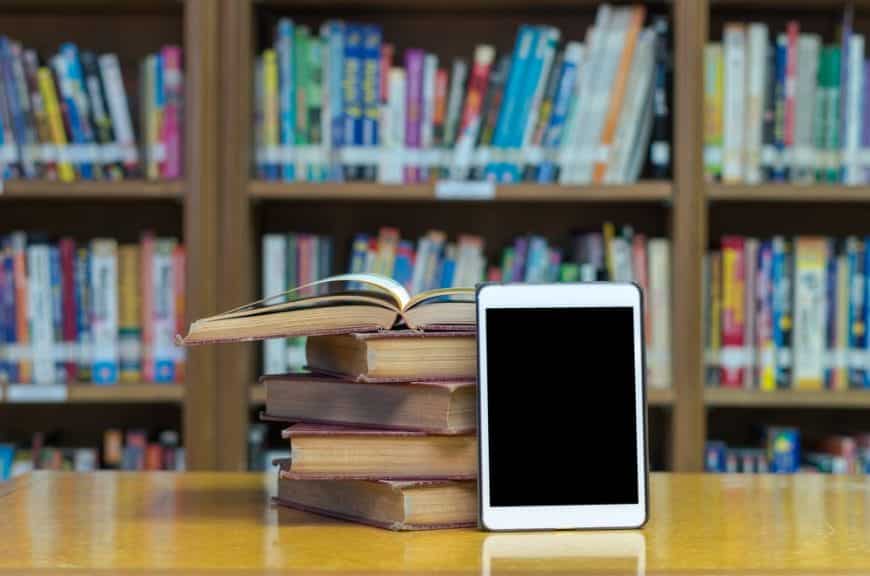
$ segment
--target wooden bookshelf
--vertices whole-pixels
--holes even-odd
[[[251,198],[262,200],[366,200],[387,202],[394,201],[440,201],[434,184],[395,185],[360,182],[338,183],[289,183],[258,181],[251,181],[248,186],[248,192]],[[665,181],[649,181],[629,185],[573,186],[527,184],[503,185],[495,187],[494,197],[490,199],[478,199],[471,194],[462,200],[525,202],[642,202],[661,203],[670,201],[672,194],[672,184]]]
[[[734,184],[708,184],[706,188],[707,192],[707,198],[712,201],[723,202],[756,202],[827,203],[870,203],[870,186],[849,186],[829,184],[807,185],[775,184],[744,185]]]
[[[870,390],[817,391],[797,390],[781,390],[771,391],[726,389],[720,388],[709,388],[704,391],[705,404],[709,407],[723,407],[746,408],[760,407],[769,408],[813,408],[826,409],[830,408],[859,410],[870,408]]]
[[[673,405],[674,399],[674,393],[672,388],[659,389],[653,388],[647,388],[647,401],[650,406],[663,407],[669,407]],[[248,401],[251,406],[264,406],[266,398],[264,385],[257,384],[250,387]]]
[[[43,387],[61,392],[64,396],[63,400],[53,400],[50,395],[31,394],[29,399],[25,398],[15,399],[9,390],[17,387],[21,389],[38,389],[37,385],[30,384],[22,385],[12,384],[0,387],[0,401],[4,401],[10,404],[17,403],[57,403],[82,404],[183,404],[185,396],[184,385],[173,384],[135,383],[111,385],[96,385],[92,383],[74,383],[67,385],[47,386]]]
[[[26,200],[48,199],[69,201],[78,200],[98,200],[103,201],[126,200],[132,201],[163,200],[184,200],[184,181],[156,181],[136,180],[114,181],[80,181],[68,183],[55,181],[31,180],[11,180],[3,183],[3,189],[0,193],[0,202],[5,199]]]

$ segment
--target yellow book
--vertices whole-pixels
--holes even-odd
[[[119,343],[120,369],[120,381],[124,383],[132,383],[139,382],[142,378],[142,358],[141,354],[142,340],[139,287],[140,283],[139,265],[140,261],[139,248],[138,244],[125,244],[120,246],[118,251]]]
[[[145,173],[146,179],[158,179],[159,175],[158,164],[156,156],[156,145],[158,141],[158,117],[155,102],[155,78],[156,58],[153,54],[148,56],[142,61],[141,68],[140,97],[141,117],[141,124],[143,132],[142,142]]]
[[[278,131],[278,70],[275,50],[265,50],[262,57],[263,61],[263,99],[264,104],[263,115],[263,141],[266,149],[273,149],[279,144]],[[275,161],[267,161],[267,166],[275,166]]]
[[[844,390],[848,388],[847,354],[850,328],[848,315],[849,307],[849,277],[848,260],[846,254],[840,254],[837,258],[837,285],[835,349],[833,355],[834,360],[832,390]]]
[[[723,58],[722,45],[718,43],[710,43],[705,47],[704,60],[705,69],[704,92],[704,103],[705,107],[704,122],[704,159],[705,175],[708,181],[714,181],[720,179],[722,174],[723,114]]]
[[[794,323],[793,330],[793,379],[795,389],[819,390],[823,388],[826,346],[826,299],[825,295],[826,281],[827,242],[825,238],[815,237],[799,237],[795,243]]]
[[[59,106],[55,84],[51,71],[44,66],[38,69],[38,81],[40,93],[44,102],[45,109],[51,141],[59,148],[66,146],[67,141]],[[57,164],[57,173],[60,180],[66,182],[75,181],[75,174],[71,163],[59,160]]]

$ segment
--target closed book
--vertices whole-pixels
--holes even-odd
[[[362,382],[316,374],[287,374],[266,376],[261,379],[266,391],[266,418],[295,422],[322,423],[358,426],[372,426],[380,428],[418,430],[444,434],[456,434],[473,430],[476,422],[476,388],[473,380],[396,383]]]
[[[802,183],[810,183],[814,181],[814,166],[815,162],[813,146],[813,121],[818,79],[818,66],[821,40],[819,36],[810,34],[801,34],[798,40],[798,45],[800,65],[797,72],[796,107],[794,126],[794,146],[792,150],[792,165],[791,178],[793,182]]]
[[[338,374],[361,381],[404,381],[424,379],[440,379],[473,378],[476,374],[476,350],[474,334],[465,332],[436,332],[395,331],[310,337],[307,342],[306,353],[309,369]]]
[[[279,483],[276,503],[291,508],[397,531],[456,528],[476,525],[477,519],[477,485],[470,481],[434,481],[424,480],[404,482],[381,480],[299,480],[281,479]]]
[[[815,237],[798,237],[795,243],[795,284],[794,307],[794,383],[793,388],[822,390],[824,368],[826,323],[825,288],[825,266],[827,258],[827,244],[825,238]]]
[[[722,177],[723,137],[723,82],[724,71],[723,50],[721,43],[712,43],[705,46],[704,59],[705,63],[704,96],[705,113],[704,118],[704,168],[706,181],[717,181]]]
[[[163,116],[161,141],[165,150],[165,157],[160,164],[160,177],[167,179],[176,179],[182,176],[182,143],[181,138],[182,130],[183,84],[182,59],[182,49],[178,46],[163,46],[161,53],[164,70],[164,83],[165,107]]]
[[[741,236],[729,236],[722,239],[722,348],[720,356],[721,372],[721,387],[742,388],[745,384],[746,352],[744,346],[745,303],[744,298],[745,276],[744,278],[745,240]]]
[[[389,479],[393,480],[434,479],[474,479],[477,474],[477,439],[475,435],[436,435],[413,431],[384,430],[320,425],[297,424],[282,431],[282,437],[289,440],[291,449],[289,462],[282,461],[282,477],[305,479]]]
[[[95,384],[117,384],[119,374],[118,335],[118,261],[116,241],[108,239],[98,239],[91,242],[90,274],[92,285],[92,325],[93,351],[92,374]]]
[[[727,183],[741,183],[745,176],[744,154],[745,140],[744,136],[746,96],[745,82],[746,76],[746,32],[743,24],[732,23],[727,24],[723,33],[724,91],[723,132],[724,149],[723,180]]]
[[[778,236],[773,239],[772,283],[773,287],[772,307],[773,316],[774,364],[776,388],[781,389],[789,389],[792,384],[792,352],[793,298],[793,256],[790,241]]]
[[[118,250],[118,271],[119,287],[118,291],[119,305],[119,344],[120,378],[121,382],[132,383],[142,381],[142,337],[139,288],[140,284],[140,261],[139,246],[135,244],[122,244]]]

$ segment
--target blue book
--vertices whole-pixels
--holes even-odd
[[[277,56],[278,70],[279,117],[280,127],[280,144],[286,148],[295,145],[296,89],[294,75],[294,24],[289,18],[281,18],[278,22],[275,43],[275,51]],[[283,181],[293,181],[295,177],[295,166],[293,162],[285,162],[280,165]]]
[[[344,102],[343,80],[345,51],[344,42],[344,23],[340,21],[329,21],[325,25],[328,47],[328,62],[329,68],[326,72],[326,81],[329,88],[328,92],[331,128],[331,142],[327,143],[331,146],[331,151],[329,180],[340,182],[343,178],[342,168],[337,156],[344,142],[344,132],[343,128],[344,118],[343,106]]]
[[[524,77],[522,79],[518,103],[509,119],[509,148],[518,150],[522,148],[526,125],[529,119],[529,115],[537,112],[532,107],[535,93],[543,71],[545,56],[552,43],[554,47],[554,38],[549,27],[536,27],[533,47],[530,52]],[[506,162],[502,168],[500,175],[500,181],[515,182],[521,180],[521,171],[519,165],[513,162]]]
[[[77,341],[80,348],[89,348],[91,343],[90,304],[90,264],[89,249],[84,247],[77,247],[74,269],[75,298]],[[80,357],[78,364],[78,381],[87,381],[91,380],[91,369],[90,358]]]
[[[870,269],[870,252],[867,248],[870,242],[870,236],[864,237],[863,250],[863,265],[861,269],[864,292],[864,295],[861,301],[863,305],[862,316],[863,320],[858,341],[856,346],[861,346],[860,350],[867,352],[870,347],[870,339],[867,335],[868,320],[870,321],[870,287],[870,281],[868,281],[867,274]],[[855,387],[870,388],[870,370],[863,369],[863,382],[857,378],[861,375],[856,375]]]
[[[789,241],[781,237],[774,237],[773,242],[773,338],[775,354],[775,380],[777,389],[786,389],[791,387],[791,329],[792,321],[791,256]]]
[[[864,388],[865,374],[863,359],[860,353],[866,348],[865,303],[865,247],[860,239],[851,236],[847,241],[846,249],[848,266],[849,290],[848,320],[849,324],[848,381],[850,388]]]
[[[439,288],[447,288],[451,287],[454,279],[456,263],[454,259],[445,256],[442,263],[441,270],[441,274],[439,284]]]
[[[89,103],[83,70],[81,65],[79,53],[77,46],[72,43],[63,43],[60,48],[60,53],[67,63],[67,71],[74,87],[76,102],[78,106],[78,111],[83,140],[85,144],[94,144],[96,141],[94,130],[90,123]],[[93,170],[94,166],[92,162],[88,162]]]
[[[361,84],[362,84],[362,99],[363,107],[361,145],[367,148],[376,148],[379,143],[380,89],[380,66],[382,35],[381,28],[370,25],[363,28]],[[363,166],[362,179],[368,181],[373,181],[377,179],[377,165],[368,163]]]
[[[344,79],[342,85],[344,89],[343,107],[344,115],[344,128],[343,141],[345,147],[357,147],[362,145],[363,108],[362,85],[363,27],[355,24],[346,24],[344,32]],[[348,163],[343,167],[345,179],[354,180],[361,174],[356,165]]]
[[[82,126],[81,117],[74,90],[69,70],[70,66],[67,58],[60,54],[51,59],[51,63],[54,70],[58,85],[58,95],[63,107],[65,107],[68,121],[70,143],[80,145],[87,144]],[[93,170],[91,164],[78,159],[74,163],[78,170],[78,174],[82,179],[89,180],[94,178]]]
[[[838,265],[837,260],[838,248],[836,239],[828,239],[827,259],[826,264],[826,286],[825,290],[826,296],[826,321],[825,334],[826,348],[829,353],[830,361],[826,363],[824,370],[824,386],[829,389],[832,387],[833,373],[834,368],[833,361],[836,351],[837,332],[838,286]]]
[[[501,149],[506,148],[511,140],[511,119],[516,112],[519,102],[528,61],[537,36],[536,31],[533,27],[522,25],[518,32],[511,59],[512,64],[509,71],[502,102],[494,130],[492,141],[492,147]],[[505,166],[503,162],[491,162],[485,167],[485,179],[499,181]]]
[[[16,344],[18,336],[17,331],[17,312],[16,301],[13,252],[15,248],[13,237],[8,236],[3,239],[4,254],[3,263],[6,289],[4,291],[4,302],[6,309],[7,322],[5,328],[6,334],[5,341],[11,344]],[[19,382],[20,378],[19,363],[13,360],[7,362],[7,367],[9,378],[9,382]]]
[[[9,301],[13,288],[10,282],[11,277],[7,271],[6,261],[9,256],[9,247],[5,236],[0,236],[0,350],[12,343],[8,339],[8,328],[10,321],[9,308]],[[10,381],[9,374],[9,362],[0,354],[0,382],[6,382]]]
[[[15,447],[11,444],[5,443],[0,445],[0,481],[5,481],[11,479],[12,468],[14,461]]]
[[[52,316],[53,340],[55,344],[63,341],[63,313],[62,290],[62,283],[60,259],[60,253],[57,245],[52,245],[49,252],[50,262],[50,271]],[[65,363],[61,360],[56,358],[55,367],[55,383],[63,383],[67,381],[66,374]]]
[[[572,102],[578,71],[577,63],[573,60],[574,50],[580,51],[579,46],[573,47],[569,44],[559,74],[557,89],[547,127],[542,138],[542,144],[545,149],[557,150],[560,146],[565,125]],[[553,183],[558,176],[557,171],[559,165],[546,159],[539,168],[537,182],[542,183]]]
[[[27,133],[25,111],[22,106],[13,68],[13,55],[10,40],[4,36],[0,36],[0,65],[2,65],[2,83],[5,89],[6,101],[10,119],[12,132],[18,151],[18,158],[22,160],[20,164],[25,177],[32,178],[36,176],[35,168],[32,163],[23,161],[24,157],[23,151],[27,144]]]
[[[788,167],[782,156],[785,151],[784,128],[784,116],[786,91],[785,87],[787,71],[787,41],[782,41],[778,39],[776,43],[774,60],[775,66],[775,95],[774,112],[775,116],[774,125],[774,144],[779,160],[775,162],[771,174],[771,181],[784,181],[788,179]]]
[[[394,265],[393,276],[395,280],[404,286],[409,286],[412,278],[412,263],[411,256],[413,253],[413,244],[409,241],[403,240],[399,242]]]

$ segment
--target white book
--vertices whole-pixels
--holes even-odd
[[[746,41],[743,24],[726,24],[723,35],[724,79],[724,91],[723,136],[724,146],[723,181],[727,183],[738,183],[744,180],[743,154],[744,148],[745,106],[746,95],[745,84]]]
[[[656,32],[651,29],[644,29],[638,41],[637,47],[634,52],[624,99],[622,105],[605,177],[606,183],[623,183],[627,181],[629,160],[635,148],[640,145],[638,137],[642,131],[641,118],[644,108],[650,99],[655,65],[655,52]]]
[[[615,237],[611,242],[611,253],[614,271],[614,277],[612,280],[618,282],[630,282],[634,281],[632,267],[632,249],[630,241],[622,237]]]
[[[424,286],[426,270],[426,266],[432,249],[432,242],[428,236],[421,236],[418,241],[416,255],[412,272],[411,287],[411,295],[417,294],[425,290]]]
[[[579,127],[579,115],[581,84],[588,68],[587,43],[567,42],[565,49],[565,56],[564,61],[573,63],[576,67],[575,78],[569,98],[567,114],[562,128],[563,132],[559,145],[559,155],[557,161],[559,168],[558,174],[560,181],[567,169],[567,159],[576,157],[576,148],[575,143]],[[594,28],[590,28],[587,32],[586,38],[587,42],[594,33]]]
[[[560,33],[558,29],[551,27],[543,27],[539,34],[536,50],[543,63],[541,71],[530,103],[526,111],[526,122],[523,132],[521,156],[523,160],[520,167],[534,163],[539,165],[538,161],[532,162],[529,150],[539,115],[540,106],[548,79],[550,75],[557,45],[560,38]]]
[[[663,238],[654,238],[649,240],[647,245],[649,268],[649,298],[651,330],[651,342],[649,351],[650,363],[650,386],[654,388],[666,388],[671,386],[671,329],[670,250],[670,244],[668,240]]]
[[[154,243],[154,250],[152,264],[152,350],[154,365],[154,377],[156,382],[171,382],[175,381],[174,368],[175,305],[172,260],[172,254],[176,244],[175,239],[163,238],[157,238]]]
[[[54,319],[51,278],[51,264],[50,247],[46,244],[36,244],[27,246],[28,295],[28,318],[31,332],[30,336],[33,356],[33,384],[55,384],[54,331],[53,325]]]
[[[864,169],[860,160],[863,122],[864,74],[864,62],[865,40],[863,35],[853,33],[850,38],[849,47],[849,66],[848,85],[842,96],[846,101],[844,109],[846,116],[844,142],[844,160],[845,184],[850,185],[862,184],[864,180]]]
[[[434,129],[435,87],[438,64],[438,57],[434,54],[426,53],[424,58],[422,95],[423,97],[421,127],[421,136],[420,147],[424,150],[429,150],[433,147]],[[422,173],[422,180],[427,182],[432,167],[423,162]]]
[[[757,363],[755,354],[756,350],[756,312],[755,299],[757,288],[757,265],[759,242],[758,238],[746,238],[744,244],[744,311],[745,315],[744,326],[744,347],[749,352],[746,356],[748,362],[747,369],[745,373],[744,384],[747,388],[752,389],[758,388],[758,380],[756,367]]]
[[[92,378],[96,384],[114,384],[118,382],[119,362],[118,323],[118,307],[117,242],[111,239],[96,239],[91,242],[90,267],[92,296],[91,327],[93,346]]]
[[[477,142],[482,120],[480,110],[477,115],[470,119],[466,127],[457,134],[450,171],[450,178],[454,180],[463,180],[467,178],[468,172],[471,167],[474,149]],[[473,67],[491,67],[495,57],[495,48],[490,45],[478,45],[475,50],[473,60]]]
[[[118,146],[122,161],[127,164],[134,164],[139,162],[135,136],[133,130],[126,93],[117,56],[113,54],[105,54],[100,56],[98,60],[104,88],[115,141]]]
[[[264,234],[262,238],[262,298],[268,298],[282,293],[287,290],[287,239],[285,234]],[[281,374],[287,372],[287,339],[276,339],[268,339],[263,342],[263,374]]]
[[[465,61],[457,59],[453,63],[450,75],[450,87],[448,96],[447,107],[445,118],[445,128],[444,141],[447,146],[452,146],[455,142],[458,136],[462,99],[465,91],[466,77],[468,68]]]
[[[593,76],[593,84],[589,95],[591,99],[587,115],[582,124],[587,128],[583,131],[575,180],[576,184],[587,184],[591,182],[595,162],[603,151],[600,146],[602,130],[611,98],[611,92],[625,42],[625,38],[631,19],[631,8],[617,8],[614,12],[604,34],[600,66]]]
[[[403,168],[402,155],[405,139],[406,89],[406,79],[404,69],[397,67],[389,69],[388,98],[385,113],[382,118],[381,130],[382,146],[388,152],[383,155],[381,168],[378,172],[380,181],[384,183],[401,184],[403,180]]]
[[[798,183],[811,183],[815,181],[815,162],[813,140],[816,97],[817,87],[818,65],[821,40],[819,36],[808,34],[800,34],[798,41],[798,61],[796,85],[794,147],[792,154],[792,162],[791,181]]]
[[[768,29],[766,25],[761,23],[751,23],[748,30],[748,45],[746,75],[747,102],[745,130],[745,179],[748,184],[756,184],[762,181],[761,163],[763,115],[764,111],[767,59],[767,51],[769,39]]]

